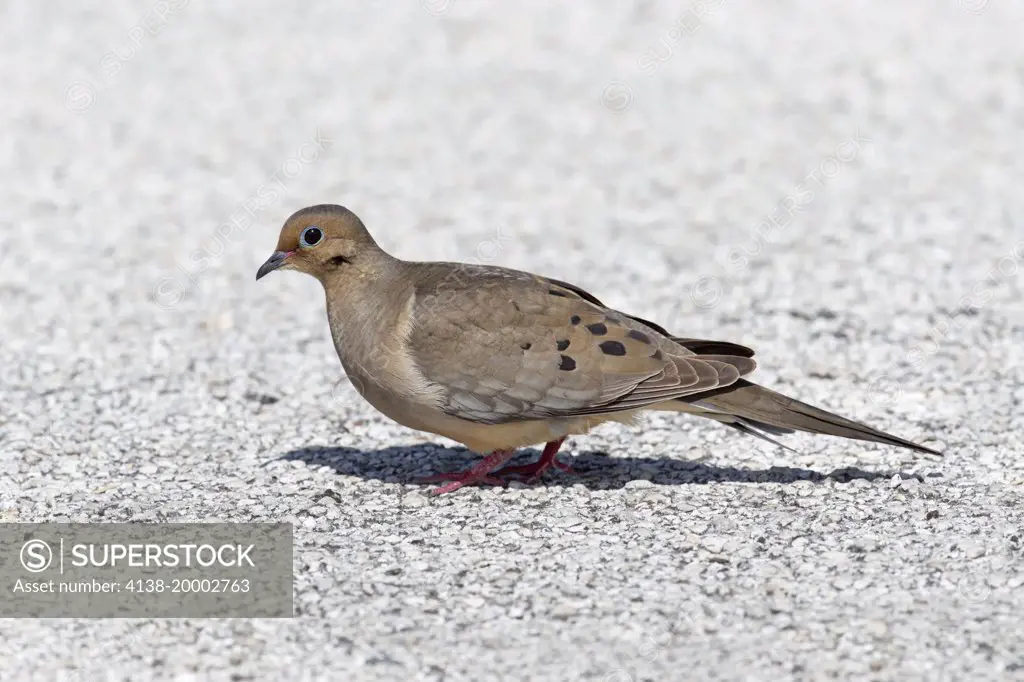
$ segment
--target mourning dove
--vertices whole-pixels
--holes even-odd
[[[936,455],[936,451],[808,405],[741,378],[755,370],[754,351],[738,344],[673,336],[659,325],[609,308],[583,289],[561,281],[501,267],[439,262],[410,262],[397,259],[380,249],[356,214],[337,205],[319,205],[297,211],[283,225],[275,253],[258,269],[257,280],[275,270],[297,270],[316,277],[325,288],[327,313],[335,347],[344,370],[361,395],[379,411],[402,425],[452,439],[485,456],[475,467],[431,478],[449,483],[433,491],[439,495],[472,484],[503,484],[509,475],[538,476],[550,467],[572,471],[554,458],[566,436],[585,433],[606,420],[629,422],[642,410],[687,412],[719,421],[745,433],[775,441],[767,436],[801,431],[890,444]],[[532,465],[501,468],[520,446],[546,443],[541,459]]]

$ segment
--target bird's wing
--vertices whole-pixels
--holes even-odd
[[[754,357],[755,351],[742,345],[729,342],[679,337],[673,335],[663,327],[655,323],[637,316],[626,315],[632,320],[658,332],[680,345],[697,354],[706,355],[735,355],[745,357]],[[582,298],[603,308],[604,304],[593,295],[579,287],[559,280],[549,279],[547,281],[574,292]]]
[[[640,408],[696,392],[729,385],[755,368],[755,362],[742,354],[697,355],[656,329],[601,305],[598,300],[581,289],[519,271],[453,264],[425,264],[417,283],[412,325],[407,344],[409,355],[425,379],[442,390],[442,410],[451,415],[481,423],[502,423],[526,420],[606,414]]]

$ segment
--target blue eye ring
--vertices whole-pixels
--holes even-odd
[[[299,245],[303,248],[313,248],[322,242],[324,237],[322,230],[318,226],[310,225],[301,232],[299,239]]]

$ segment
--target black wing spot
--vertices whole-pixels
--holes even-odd
[[[571,357],[565,355],[561,355],[560,360],[559,369],[565,371],[571,371],[575,369],[577,365],[575,360]]]
[[[624,356],[626,353],[625,345],[618,341],[610,341],[603,341],[599,346],[605,355],[618,356]]]
[[[524,342],[520,344],[521,349],[525,350],[529,350],[532,348],[532,344],[529,342]]]
[[[607,334],[608,330],[607,326],[603,323],[598,322],[593,324],[587,325],[587,329],[596,336],[601,336]]]
[[[557,350],[562,351],[566,350],[570,344],[570,340],[558,340],[556,343]]]
[[[635,330],[630,330],[626,333],[628,337],[646,344],[650,344],[651,340],[649,336],[641,331]]]
[[[581,318],[577,315],[573,315],[570,319],[571,324],[575,326],[576,325],[577,325],[581,322]]]

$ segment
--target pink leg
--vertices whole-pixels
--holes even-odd
[[[546,444],[540,459],[535,463],[527,465],[507,466],[494,473],[496,477],[511,475],[517,475],[529,477],[529,481],[535,481],[547,470],[552,467],[569,474],[577,473],[569,466],[559,462],[556,458],[556,454],[566,439],[564,437]]]
[[[467,485],[478,485],[483,484],[505,486],[505,481],[498,477],[490,475],[491,471],[505,462],[515,454],[515,450],[498,450],[488,455],[467,471],[451,472],[417,479],[420,483],[452,481],[446,485],[433,489],[432,494],[440,495],[451,492]]]

